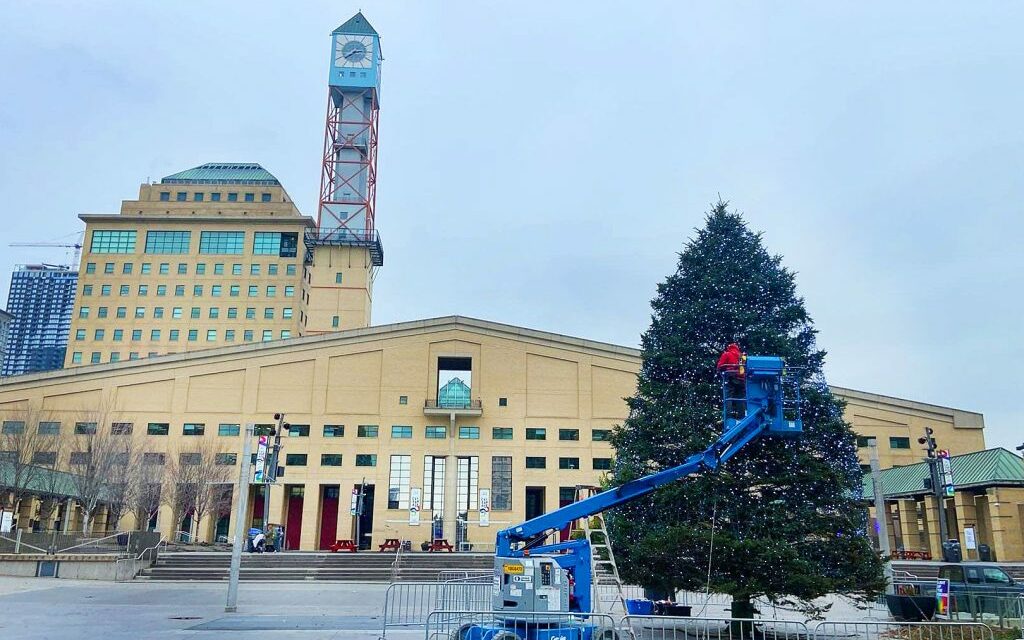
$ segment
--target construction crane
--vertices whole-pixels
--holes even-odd
[[[578,520],[595,517],[608,509],[638,500],[669,484],[695,474],[711,472],[732,458],[741,448],[760,437],[793,438],[802,434],[798,381],[787,377],[783,359],[775,356],[748,356],[739,371],[723,373],[723,432],[717,440],[704,450],[693,454],[677,466],[634,480],[497,532],[494,572],[493,619],[489,622],[465,624],[452,635],[452,640],[549,640],[555,638],[578,640],[613,640],[615,633],[586,618],[596,610],[592,588],[598,571],[594,564],[605,554],[597,554],[589,539],[578,539],[549,544],[547,538]],[[743,397],[730,397],[729,388],[743,387]],[[742,384],[728,385],[730,376]]]
[[[74,269],[78,267],[79,263],[81,250],[83,246],[81,243],[68,243],[46,242],[23,242],[19,243],[11,243],[7,246],[14,247],[61,247],[69,249],[73,249],[73,258],[69,266],[70,268]]]

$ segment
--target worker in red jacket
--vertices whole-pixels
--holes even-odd
[[[727,416],[738,418],[745,416],[745,389],[743,365],[744,356],[738,344],[734,342],[729,344],[718,360],[717,371],[720,376],[724,374]]]

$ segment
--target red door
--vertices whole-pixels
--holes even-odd
[[[304,498],[303,493],[305,488],[301,486],[288,486],[288,502],[286,526],[286,549],[291,550],[297,550],[300,545],[302,522],[302,517]]]
[[[321,511],[320,540],[319,549],[327,549],[337,540],[337,518],[339,503],[339,496],[340,490],[339,486],[323,486],[322,490]]]

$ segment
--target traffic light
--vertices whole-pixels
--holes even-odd
[[[925,427],[925,436],[918,439],[919,444],[926,446],[927,454],[927,458],[936,458],[937,445],[933,436],[934,432],[933,428],[929,427]]]

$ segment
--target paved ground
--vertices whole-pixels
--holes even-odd
[[[377,640],[382,626],[381,614],[387,585],[342,583],[241,583],[238,613],[224,614],[227,583],[136,582],[124,584],[103,582],[0,577],[0,639],[109,640],[200,638],[204,640],[260,638],[318,640],[322,639]],[[836,602],[828,618],[850,620],[883,618],[883,613],[859,610],[842,600]],[[706,607],[694,607],[693,614],[708,617],[728,616],[725,607],[711,603]],[[423,640],[423,630],[388,633],[388,640]],[[762,616],[795,619],[799,615],[781,611],[762,611]]]
[[[0,577],[0,639],[97,640],[188,638],[211,640],[223,638],[284,640],[294,638],[307,640],[337,638],[374,640],[379,636],[381,625],[380,616],[386,584],[363,585],[348,583],[241,583],[237,614],[224,614],[227,583],[121,583]],[[420,633],[395,634],[395,640],[420,640]]]

